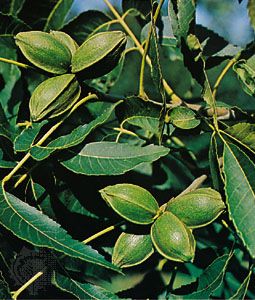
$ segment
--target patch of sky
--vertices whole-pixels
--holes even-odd
[[[216,32],[230,42],[236,45],[243,46],[254,39],[254,33],[250,25],[247,10],[247,0],[243,0],[240,5],[237,0],[197,0],[196,22]],[[110,12],[103,0],[75,0],[70,14],[68,18],[71,19],[84,11],[91,10],[100,10],[106,12]],[[122,0],[109,0],[120,12],[121,10],[121,4]],[[167,15],[167,0],[165,0],[163,8],[163,14]],[[139,1],[151,1],[149,0],[136,0]]]

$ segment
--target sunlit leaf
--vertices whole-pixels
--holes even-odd
[[[250,123],[238,123],[226,129],[225,132],[229,135],[235,140],[239,143],[248,148],[252,151],[255,152],[255,125]]]
[[[200,120],[196,118],[196,114],[190,109],[185,107],[177,107],[172,109],[169,115],[170,119],[170,122],[177,127],[183,129],[191,129],[196,127],[200,124]]]
[[[146,162],[152,162],[169,153],[169,149],[161,146],[150,145],[143,147],[130,145],[125,143],[105,142],[95,142],[88,144],[78,153],[72,158],[61,162],[62,165],[75,173],[87,175],[117,175],[122,174],[133,169],[140,164]]]

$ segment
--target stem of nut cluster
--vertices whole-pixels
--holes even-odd
[[[120,15],[117,11],[109,1],[110,0],[103,0],[109,8],[113,14],[117,19],[124,29],[134,42],[142,56],[144,54],[144,50],[141,44],[136,37],[132,31]],[[166,92],[171,98],[172,102],[178,104],[182,103],[182,100],[176,95],[172,89],[165,80],[164,78],[163,80],[163,85]],[[146,61],[151,68],[151,64],[152,65],[150,57],[147,54],[146,59]]]
[[[33,69],[34,68],[30,66],[16,61],[14,60],[12,60],[0,57],[0,62],[4,62],[6,63],[15,65],[19,67],[29,69],[29,68]]]
[[[53,126],[49,129],[49,131],[33,146],[38,146],[42,145],[55,130],[72,114],[79,106],[92,99],[98,99],[97,95],[95,94],[89,94],[88,96],[82,99],[75,104],[66,116]],[[4,177],[2,181],[3,185],[12,178],[12,177],[24,164],[31,156],[29,151],[23,158],[14,168],[9,174]],[[25,175],[23,175],[24,177],[25,179]]]
[[[180,196],[192,191],[197,189],[207,178],[207,176],[205,175],[203,175],[199,177],[194,180],[185,190],[181,192],[178,196]]]

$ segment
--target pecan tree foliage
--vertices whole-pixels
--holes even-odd
[[[18,0],[6,1],[0,0],[0,27],[0,160],[1,178],[0,201],[0,299],[40,298],[116,299],[121,298],[165,298],[206,299],[212,297],[228,299],[255,298],[254,285],[248,283],[253,280],[255,249],[254,219],[255,211],[255,129],[254,120],[255,68],[254,41],[243,48],[233,45],[209,29],[195,23],[196,4],[194,0],[162,0],[158,1],[122,0],[120,12],[107,0],[101,0],[108,8],[108,13],[94,10],[77,14],[72,8],[74,0],[44,1]],[[247,8],[252,27],[255,28],[255,0],[249,0]]]

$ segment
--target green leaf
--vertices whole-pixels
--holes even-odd
[[[255,252],[254,219],[253,217],[255,213],[255,165],[245,153],[241,149],[234,145],[225,142],[223,158],[223,168],[225,176],[225,189],[230,219],[232,220],[238,234],[252,257],[255,258]]]
[[[247,123],[239,123],[225,129],[225,132],[236,141],[246,147],[251,151],[254,153],[255,153],[255,124]]]
[[[142,13],[145,18],[150,12],[151,7],[150,3],[147,2],[149,1],[145,1],[127,0],[122,0],[122,6],[123,12],[125,12],[131,9],[135,9]]]
[[[47,19],[47,21],[44,28],[44,31],[54,30],[58,30],[62,29],[65,24],[67,15],[69,14],[71,8],[74,1],[75,0],[59,0],[54,7],[49,16]]]
[[[232,254],[226,254],[220,257],[219,257],[212,262],[204,271],[199,277],[198,280],[198,286],[197,291],[190,294],[184,295],[175,295],[171,294],[170,296],[174,299],[209,299],[209,297],[219,286],[222,282],[228,263],[232,256]]]
[[[3,276],[0,270],[0,299],[6,300],[4,299],[10,299],[12,298],[11,295],[8,285]]]
[[[64,276],[54,271],[53,275],[52,282],[54,285],[62,290],[72,294],[79,299],[99,299],[97,300],[106,299],[119,299],[117,296],[101,287],[87,283],[81,283],[69,277]]]
[[[205,71],[206,64],[205,60],[203,56],[203,49],[201,44],[197,37],[193,34],[189,34],[186,39],[187,40],[182,40],[181,49],[184,56],[184,63],[190,72],[192,76],[203,88],[202,96],[205,101],[211,109],[215,106],[214,102],[214,98],[212,92],[208,76],[206,70]]]
[[[0,2],[1,7],[1,11],[5,13],[7,13],[13,16],[17,16],[18,14],[22,8],[24,4],[25,0],[11,0],[9,1],[4,1]],[[7,3],[2,3],[2,2],[6,2]]]
[[[53,219],[56,219],[56,216],[52,206],[52,200],[50,195],[48,191],[42,186],[34,181],[32,177],[30,182],[32,194],[33,197],[35,202],[43,213],[49,217]]]
[[[84,12],[72,20],[66,25],[64,26],[63,31],[69,34],[76,40],[78,44],[82,44],[88,37],[91,34],[100,26],[110,21],[110,18],[102,12],[100,11],[93,10],[89,10],[89,11]],[[108,29],[107,23],[104,28]]]
[[[211,68],[222,63],[222,61],[232,58],[239,53],[242,49],[241,47],[236,46],[229,43],[222,37],[210,29],[207,28],[201,25],[196,24],[195,28],[195,32],[197,37],[199,41],[203,46],[203,55],[206,59],[206,69]]]
[[[177,127],[183,129],[191,129],[197,127],[200,123],[200,119],[199,121],[196,117],[196,115],[191,109],[184,107],[176,107],[171,110],[169,115],[170,119],[170,122]]]
[[[114,270],[118,269],[105,260],[104,257],[90,247],[82,243],[71,238],[71,237],[65,230],[60,227],[60,225],[36,209],[23,202],[13,195],[4,191],[1,188],[0,199],[0,223],[6,228],[11,231],[20,238],[36,246],[43,247],[47,247],[76,258]]]
[[[217,142],[215,136],[212,136],[211,138],[209,152],[209,158],[210,170],[213,186],[215,189],[219,191],[221,187],[222,181],[221,177],[220,176],[219,158],[218,153]]]
[[[248,6],[247,6],[249,14],[251,24],[254,30],[255,30],[255,0],[249,0],[248,2]]]
[[[59,192],[58,197],[61,202],[70,212],[82,215],[88,217],[94,218],[95,219],[99,219],[99,217],[86,209],[75,196],[69,189],[65,189],[67,190],[63,190],[60,194]]]
[[[5,138],[11,141],[13,141],[17,135],[17,133],[10,130],[5,127],[4,125],[0,124],[0,136]],[[5,126],[9,127],[8,125]]]
[[[55,151],[69,148],[77,145],[83,142],[85,139],[91,132],[93,130],[107,121],[115,109],[122,101],[117,102],[117,103],[107,106],[96,119],[87,124],[82,125],[73,130],[70,134],[65,135],[61,136],[56,139],[52,141],[47,145],[42,147],[43,146],[33,146],[30,152],[33,158],[37,160],[41,160],[46,159],[49,155]]]
[[[123,65],[119,76],[114,86],[110,88],[110,93],[118,95],[122,95],[131,96],[139,94],[139,85],[140,67],[142,58],[139,52],[135,50],[131,50],[126,52],[123,59],[124,59]],[[158,93],[154,86],[153,81],[151,77],[151,72],[150,68],[146,63],[145,70],[144,88],[146,93],[150,99],[156,99],[162,97]],[[132,78],[132,80],[127,80],[127,78]]]
[[[150,46],[151,68],[151,73],[154,84],[160,96],[160,101],[162,104],[159,121],[159,140],[161,144],[161,142],[165,123],[166,107],[166,98],[165,91],[163,85],[163,78],[161,66],[160,62],[160,58],[158,42],[157,38],[156,25],[155,27],[153,16],[151,18],[151,27]]]
[[[127,123],[138,127],[148,132],[152,133],[157,136],[159,132],[158,133],[159,123],[159,119],[154,117],[146,116],[135,116],[128,118],[121,124],[124,125]]]
[[[9,34],[13,35],[21,31],[29,30],[30,28],[27,24],[15,16],[7,14],[2,14],[4,13],[0,12],[0,34],[3,35]]]
[[[48,122],[46,121],[42,121],[44,122],[37,123],[33,123],[31,127],[26,128],[15,138],[14,143],[14,147],[15,151],[20,152],[28,151],[32,145],[36,137],[40,131],[43,126]]]
[[[3,159],[3,152],[0,147],[0,168],[13,168],[18,164],[15,162],[11,161],[7,161]]]
[[[134,117],[151,117],[157,119],[159,119],[160,111],[157,107],[149,102],[145,102],[140,98],[135,96],[131,96],[126,98],[126,101],[124,101],[117,107],[116,112],[117,116],[120,121],[124,123],[126,119],[128,119]]]
[[[113,263],[121,268],[125,268],[134,266],[140,264],[149,258],[154,252],[153,245],[151,240],[150,235],[138,235],[125,233],[121,233],[121,234],[115,244],[113,252],[112,261]]]
[[[76,155],[72,158],[61,162],[61,164],[70,170],[76,173],[86,175],[119,175],[131,170],[142,163],[147,162],[152,162],[169,153],[169,149],[162,146],[150,145],[143,147],[130,145],[126,143],[104,142],[95,142],[88,144]]]
[[[252,270],[251,269],[247,276],[242,283],[236,292],[233,296],[229,298],[229,300],[233,300],[238,299],[242,300],[246,298],[245,297],[250,281],[250,278],[252,274]]]
[[[3,86],[1,90],[0,89],[0,94],[1,104],[4,110],[5,115],[7,118],[12,117],[17,113],[17,109],[14,105],[10,105],[10,100],[12,97],[12,93],[15,89],[15,86],[19,79],[20,79],[21,73],[17,66],[2,62],[0,62],[0,73],[3,79]],[[0,37],[0,56],[8,59],[17,60],[16,48],[12,40],[8,37]],[[14,102],[17,104],[17,101]]]
[[[169,1],[168,6],[168,12],[170,20],[174,34],[180,41],[181,38],[186,38],[190,30],[190,25],[194,22],[195,14],[195,1],[193,0],[177,0],[173,5],[173,1]]]
[[[43,30],[44,27],[47,19],[51,12],[54,8],[58,0],[46,0],[42,1],[26,0],[19,14],[20,19],[21,19],[33,28],[33,30],[40,29],[38,30]]]
[[[152,196],[150,192],[143,188],[137,185],[129,184],[117,184],[112,186],[108,186],[101,190],[100,191],[102,197],[112,209],[122,217],[126,219],[131,222],[138,224],[148,224],[152,223],[157,215],[159,207],[156,199]]]
[[[238,79],[241,81],[242,85],[244,91],[251,96],[255,96],[255,55],[252,56],[252,57],[247,60],[243,59],[242,59],[238,61],[234,64],[233,69],[237,74],[238,75]]]

